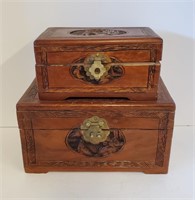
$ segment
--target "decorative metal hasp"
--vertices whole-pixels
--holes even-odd
[[[93,117],[86,119],[80,127],[83,139],[87,142],[89,142],[93,144],[100,144],[98,143],[102,142],[106,141],[107,138],[110,133],[109,127],[108,126],[106,120],[97,116],[93,116]]]
[[[110,68],[110,66],[104,64],[109,63],[112,61],[108,57],[102,54],[97,53],[97,54],[90,55],[90,56],[86,58],[84,68],[86,72],[86,75],[92,80],[94,80],[99,81],[101,78],[106,76],[107,74],[108,76],[108,72]]]

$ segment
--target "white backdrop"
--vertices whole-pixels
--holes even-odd
[[[7,200],[58,200],[83,200],[117,200],[142,200],[160,199],[163,200],[192,200],[194,195],[193,184],[193,161],[194,157],[193,152],[193,128],[186,125],[192,125],[193,115],[193,84],[195,73],[193,59],[195,56],[195,41],[193,37],[193,26],[195,15],[195,5],[192,0],[145,0],[123,1],[90,0],[86,1],[72,0],[67,1],[59,0],[23,0],[0,0],[0,120],[0,199]],[[168,175],[144,175],[141,173],[97,173],[62,173],[34,174],[25,174],[22,168],[22,156],[20,144],[20,140],[18,132],[15,107],[16,103],[33,79],[35,77],[33,43],[37,36],[49,26],[148,26],[155,30],[164,40],[164,44],[162,66],[161,74],[169,90],[177,105],[176,118],[172,148],[169,171]]]
[[[176,120],[175,125],[192,125],[193,91],[193,46],[194,42],[193,35],[193,1],[127,1],[123,2],[119,1],[79,1],[73,0],[68,2],[43,0],[40,2],[34,2],[31,0],[12,1],[8,0],[2,1],[2,19],[0,22],[1,37],[0,44],[0,56],[1,67],[0,69],[1,81],[0,94],[1,112],[0,126],[5,127],[13,127],[17,126],[15,110],[15,104],[29,85],[35,76],[34,62],[33,42],[40,33],[50,26],[107,26],[148,26],[155,30],[164,40],[162,67],[161,74],[169,90],[177,105]]]

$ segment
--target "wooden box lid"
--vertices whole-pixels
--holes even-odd
[[[61,44],[59,45],[68,44],[82,44],[84,45],[90,43],[94,43],[92,44],[99,43],[107,43],[111,44],[122,43],[155,43],[162,44],[162,38],[159,37],[151,28],[147,27],[114,27],[104,28],[96,27],[92,28],[82,27],[78,28],[64,27],[51,27],[47,29],[35,40],[35,45],[46,45]],[[85,41],[88,43],[83,43],[83,41]]]
[[[163,42],[162,38],[155,33],[151,28],[147,27],[111,27],[105,28],[95,27],[91,28],[83,27],[76,28],[66,27],[50,27],[43,32],[34,42],[35,53],[36,57],[39,57],[40,52],[57,52],[66,51],[81,52],[94,51],[99,52],[114,51],[127,50],[125,51],[134,50],[148,50],[156,56],[150,61],[160,61],[162,57],[162,50]]]

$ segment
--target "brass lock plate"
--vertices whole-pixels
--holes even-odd
[[[94,116],[92,117],[87,119],[82,123],[81,127],[80,127],[83,139],[87,142],[89,142],[93,144],[100,144],[98,143],[102,142],[106,141],[107,138],[110,133],[110,131],[107,123],[105,119],[101,118],[97,117],[99,116]]]
[[[106,65],[111,62],[110,58],[104,54],[96,53],[98,54],[93,54],[87,57],[84,62],[84,70],[86,71],[86,75],[92,80],[94,80],[99,81],[99,80],[107,75],[110,68],[110,65]]]
[[[124,74],[125,72],[123,67],[121,63],[117,58],[111,57],[110,57],[104,53],[97,53],[91,54],[86,57],[77,59],[72,65],[70,69],[70,73],[74,78],[85,81],[86,83],[97,84],[102,84],[107,83],[114,80],[115,79],[121,78]]]
[[[86,156],[93,157],[104,157],[117,152],[121,150],[125,144],[126,140],[124,135],[122,131],[118,129],[110,129],[108,125],[106,120],[97,116],[94,116],[85,120],[84,120],[80,127],[76,127],[71,130],[66,137],[65,140],[66,145],[73,151]]]

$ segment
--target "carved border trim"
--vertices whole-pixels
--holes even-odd
[[[159,120],[159,129],[165,129],[167,126],[169,116],[169,112],[161,111],[162,112],[156,111],[144,111],[134,110],[136,111],[122,113],[124,117],[147,118],[158,118]],[[32,115],[35,117],[41,118],[42,117],[63,118],[68,118],[72,117],[73,118],[78,117],[83,115],[83,112],[81,111],[67,110],[63,110],[65,111],[36,111],[32,112]],[[113,117],[118,116],[118,110],[114,111],[107,111],[107,113],[113,116]],[[94,115],[94,111],[87,111],[86,109],[85,113],[87,116]],[[100,112],[96,111],[96,115],[100,114],[98,113]]]
[[[42,73],[42,77],[43,87],[44,89],[48,89],[49,85],[48,74],[47,66],[45,65],[41,67]]]
[[[41,63],[43,64],[47,64],[47,48],[43,48],[42,46],[41,51]]]
[[[35,153],[36,151],[35,146],[34,135],[32,130],[24,130],[25,132],[26,145],[28,154],[28,158],[29,164],[36,164],[36,153]]]
[[[159,129],[161,130],[162,129],[166,129],[167,125],[168,125],[169,117],[169,112],[167,112],[165,113],[160,115],[159,118],[160,119],[159,122]]]
[[[127,88],[108,88],[108,91],[111,92],[117,92],[117,93],[121,92],[125,92],[129,93],[129,92],[133,93],[137,92],[136,93],[140,92],[138,93],[143,93],[149,90],[150,88],[149,89],[146,85],[146,87],[135,87],[129,88],[131,87]],[[94,92],[94,90],[97,92],[105,92],[105,90],[103,88],[101,89],[94,87],[96,86],[91,85],[91,87],[86,89],[87,88],[79,87],[79,83],[78,86],[75,90],[74,88],[74,92]],[[52,91],[50,92],[65,93],[63,92],[68,93],[72,91],[72,88],[68,87],[58,88],[60,87],[51,87],[53,88],[48,88],[48,89],[47,93],[48,92]],[[87,81],[86,83],[88,84]]]
[[[148,76],[148,87],[147,85],[148,89],[150,89],[154,87],[154,78],[156,66],[155,65],[151,65],[150,67],[149,65]]]
[[[89,161],[41,161],[37,164],[44,166],[55,167],[101,167],[124,168],[151,168],[155,167],[155,163],[154,162],[142,161],[93,161],[95,162]]]
[[[158,143],[157,147],[156,156],[155,164],[161,167],[163,166],[164,162],[164,155],[166,148],[167,132],[169,131],[165,130],[159,130],[158,135]]]
[[[150,48],[150,53],[151,61],[155,61],[156,57],[157,57],[157,53],[156,49],[152,48],[151,50]]]
[[[155,49],[158,47],[157,44],[144,43],[140,44],[136,43],[131,43],[133,44],[123,45],[88,45],[84,46],[80,45],[66,46],[51,46],[43,47],[41,48],[43,52],[53,52],[74,51],[104,51],[102,52],[110,51],[114,51],[131,50],[150,50],[151,56],[152,59],[156,57],[156,53]],[[153,50],[154,48],[154,52]]]
[[[120,92],[134,92],[138,93],[138,92],[142,93],[154,88],[154,79],[156,66],[154,64],[153,66],[149,66],[148,73],[148,83],[146,87],[132,87],[123,89],[117,88],[117,91]],[[49,87],[48,72],[47,65],[43,65],[41,68],[42,72],[40,73],[42,73],[42,77],[43,87],[45,89],[49,89]],[[70,89],[68,88],[60,89],[57,87],[56,89],[55,87],[57,93],[57,91],[59,91],[63,92],[64,89],[66,91],[64,92],[69,92]],[[96,87],[92,86],[93,89]],[[72,76],[74,77],[73,74]],[[119,78],[121,77],[116,77]],[[55,88],[53,88],[51,88],[53,89]],[[71,77],[71,74],[70,75]],[[83,91],[83,88],[82,89]]]
[[[156,157],[155,162],[141,161],[109,161],[99,162],[77,161],[41,161],[37,163],[36,162],[36,151],[35,146],[34,135],[32,130],[25,130],[25,134],[26,144],[28,155],[29,165],[33,164],[47,166],[68,167],[104,167],[125,168],[151,168],[157,166],[155,165],[162,167],[164,163],[164,154],[166,149],[166,145],[167,135],[168,131],[165,129],[167,126],[169,118],[169,114],[167,111],[166,113],[160,112],[135,112],[135,111],[130,114],[135,114],[134,116],[144,117],[146,118],[150,117],[159,118],[159,122],[158,141],[157,146]],[[58,115],[52,114],[53,117],[62,117],[60,116],[58,111],[51,111],[58,113]],[[65,111],[66,112],[61,112],[62,116],[67,112]],[[49,111],[49,115],[51,114]],[[43,112],[38,112],[41,113]]]
[[[34,99],[37,94],[37,86],[35,83],[32,88],[30,90],[27,95],[29,98],[30,99]]]
[[[55,46],[41,47],[41,61],[44,66],[42,66],[42,71],[43,87],[44,89],[48,89],[49,87],[48,75],[47,68],[47,53],[50,52],[54,52],[59,51],[57,52],[70,51],[83,51],[84,48],[84,51],[104,51],[102,52],[111,51],[130,50],[147,50],[147,48],[150,52],[151,61],[155,61],[155,60],[157,56],[157,52],[155,48],[157,46],[154,44],[129,44],[127,45],[118,46],[110,45],[98,45],[76,46]],[[129,88],[127,89],[131,91],[127,91],[129,92],[144,92],[148,90],[149,89],[153,88],[154,77],[155,71],[155,66],[150,66],[149,69],[148,84],[147,88],[139,88],[137,87]]]
[[[47,62],[47,49],[44,47],[42,47],[41,50],[42,51],[41,56],[41,63],[44,64],[41,68],[42,77],[43,87],[44,89],[48,89],[49,83],[48,79],[48,75],[47,64],[46,66]]]

